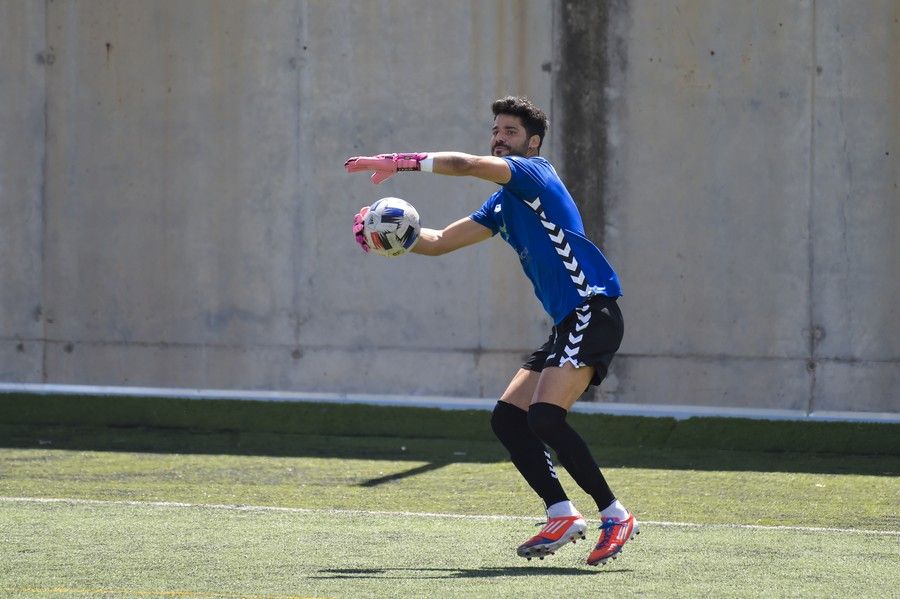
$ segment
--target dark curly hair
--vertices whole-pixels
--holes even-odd
[[[535,105],[527,97],[507,96],[496,100],[492,104],[492,110],[495,117],[501,114],[516,116],[520,118],[529,138],[534,135],[538,135],[540,139],[538,149],[541,146],[550,124],[546,113]]]

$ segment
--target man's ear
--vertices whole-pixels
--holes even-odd
[[[528,149],[537,152],[539,149],[541,144],[541,140],[540,136],[535,134],[530,137],[528,141]]]

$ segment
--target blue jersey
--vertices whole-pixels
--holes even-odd
[[[551,164],[542,157],[527,158],[512,156],[506,158],[512,173],[512,178],[487,200],[482,207],[471,215],[471,219],[497,233],[515,249],[522,266],[544,308],[557,324],[592,295],[621,296],[621,290],[617,275],[602,253],[585,235],[583,223],[575,203]]]

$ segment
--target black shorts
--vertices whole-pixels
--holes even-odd
[[[558,325],[554,326],[547,342],[534,352],[522,366],[526,370],[541,372],[545,366],[562,366],[568,362],[576,367],[589,366],[595,367],[595,372],[590,384],[599,385],[605,377],[613,357],[623,339],[624,325],[622,315],[615,298],[599,295],[590,298],[570,314]]]

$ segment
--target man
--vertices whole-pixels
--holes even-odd
[[[395,154],[351,158],[344,164],[348,172],[371,171],[373,183],[380,183],[400,171],[420,171],[453,176],[471,176],[494,182],[502,186],[476,212],[440,230],[423,228],[412,252],[434,257],[487,239],[498,233],[514,248],[537,296],[555,324],[547,342],[534,352],[512,379],[494,409],[490,423],[496,435],[508,451],[514,465],[546,505],[548,520],[540,532],[518,547],[517,554],[528,559],[550,555],[570,541],[585,537],[586,523],[562,489],[545,444],[550,447],[578,485],[594,499],[600,512],[601,536],[587,560],[590,565],[605,564],[639,531],[635,518],[614,496],[583,439],[565,422],[568,411],[589,385],[600,385],[623,336],[623,320],[615,299],[622,294],[617,276],[599,249],[585,237],[582,219],[571,196],[550,163],[538,155],[549,124],[546,114],[525,98],[511,96],[494,101],[490,157],[454,152]],[[365,208],[355,217],[354,232],[362,248],[368,250],[361,232]]]

